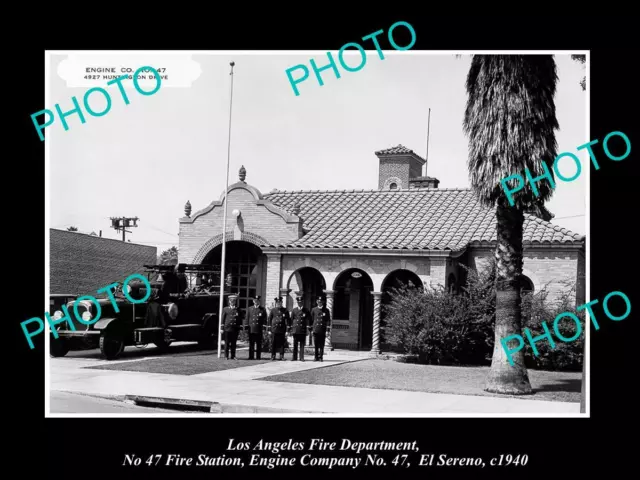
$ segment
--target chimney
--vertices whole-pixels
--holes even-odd
[[[99,236],[102,237],[102,230],[99,231]]]
[[[410,184],[410,189],[423,188],[438,188],[439,180],[433,177],[421,176],[422,177],[411,178],[409,182]]]
[[[376,155],[379,159],[379,190],[388,190],[407,189],[411,188],[411,184],[410,180],[421,176],[423,166],[427,163],[424,159],[411,150],[399,144],[398,146],[375,152]]]

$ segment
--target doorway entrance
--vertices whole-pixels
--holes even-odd
[[[252,298],[257,295],[261,295],[262,287],[262,275],[263,255],[261,249],[251,243],[242,241],[228,241],[225,254],[225,271],[226,283],[230,291],[238,295],[238,308],[245,309],[253,304]],[[202,263],[220,266],[221,262],[222,246],[221,244],[210,251],[203,260]]]
[[[292,274],[288,283],[287,288],[292,291],[295,295],[301,293],[303,296],[303,306],[310,311],[316,307],[316,299],[324,295],[324,291],[326,288],[326,283],[321,273],[316,269],[312,267],[303,267]],[[309,327],[309,332],[305,343],[310,346],[313,345],[312,329]],[[296,306],[295,301],[291,305],[286,306],[291,309]],[[288,298],[288,304],[291,298]]]
[[[335,320],[348,320],[347,348],[354,348],[360,350],[368,350],[372,347],[373,325],[373,283],[369,275],[361,269],[353,268],[340,273],[335,282],[334,315]]]

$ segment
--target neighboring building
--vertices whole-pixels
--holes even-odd
[[[122,283],[128,276],[134,273],[143,273],[145,264],[155,265],[157,261],[157,247],[142,245],[81,233],[54,229],[50,229],[50,295],[67,294],[80,296],[85,295],[104,297],[96,294],[97,290],[115,282]]]
[[[238,182],[228,188],[226,269],[232,275],[233,287],[240,295],[240,307],[247,307],[251,296],[261,294],[268,306],[275,296],[286,296],[289,308],[297,291],[304,291],[306,307],[314,306],[316,295],[325,293],[334,320],[330,342],[334,347],[380,350],[379,325],[384,291],[403,282],[427,288],[437,284],[456,289],[463,280],[462,264],[478,268],[485,264],[496,246],[495,210],[481,207],[471,189],[440,189],[436,178],[421,176],[424,159],[400,145],[377,153],[379,160],[379,184],[377,190],[275,191],[264,195],[245,181],[246,171],[242,166]],[[577,301],[584,302],[585,238],[548,222],[551,214],[544,210],[545,219],[526,213],[524,228],[524,289],[535,290],[548,283],[552,296],[557,294],[566,280],[578,282]],[[179,262],[220,264],[225,192],[220,199],[192,215],[190,202],[185,207],[186,216],[180,219]]]

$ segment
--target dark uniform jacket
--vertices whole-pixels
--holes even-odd
[[[326,334],[327,328],[330,324],[331,319],[329,310],[325,307],[316,307],[311,311],[313,334]]]
[[[304,307],[301,308],[295,307],[291,313],[292,318],[291,327],[291,333],[295,335],[299,334],[303,335],[307,335],[307,329],[310,323],[311,319],[311,315],[308,309]]]
[[[178,273],[177,276],[177,283],[178,293],[182,293],[186,291],[188,289],[189,285],[188,286],[188,281],[185,274],[183,273]]]
[[[226,332],[231,332],[240,330],[241,324],[241,313],[238,307],[226,307],[223,309],[222,322],[223,330]]]
[[[256,306],[252,306],[247,309],[245,318],[244,325],[249,327],[249,332],[252,334],[261,334],[263,331],[263,326],[266,325],[267,316],[266,309],[262,306],[254,307]]]
[[[285,334],[288,326],[290,325],[290,318],[288,310],[283,307],[281,308],[273,308],[269,314],[268,323],[271,328],[272,333],[277,334]]]

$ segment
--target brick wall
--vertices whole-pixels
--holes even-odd
[[[577,301],[584,299],[584,279],[580,282],[580,275],[584,276],[584,255],[580,250],[559,249],[555,250],[549,249],[532,249],[526,248],[523,260],[523,274],[530,278],[534,284],[535,291],[539,291],[546,283],[549,293],[548,300],[555,301],[565,288],[562,282],[578,282]],[[493,251],[486,249],[480,250],[471,250],[469,257],[471,267],[476,268],[486,268]]]
[[[412,178],[410,172],[410,163],[409,159],[402,160],[398,159],[381,159],[379,167],[379,189],[385,189],[385,183],[389,178],[394,177],[399,178],[399,183],[398,188],[409,188],[409,179]]]
[[[441,262],[444,267],[444,259],[433,259],[426,257],[382,257],[359,255],[350,256],[318,255],[284,255],[282,262],[283,271],[282,280],[284,286],[290,285],[292,276],[296,270],[307,266],[317,269],[322,275],[328,289],[334,289],[336,280],[341,273],[351,268],[357,268],[366,272],[371,279],[375,291],[381,291],[384,280],[391,272],[401,269],[409,270],[415,273],[426,286],[434,278],[431,266],[434,262]],[[444,271],[435,273],[444,279]]]
[[[379,189],[385,189],[389,187],[386,184],[388,179],[393,178],[399,179],[398,188],[407,189],[411,187],[409,182],[411,178],[420,177],[422,174],[422,163],[411,156],[397,156],[399,157],[383,158],[379,160]]]
[[[259,205],[253,194],[248,190],[241,188],[235,188],[229,194],[229,202],[227,214],[227,232],[231,232],[231,239],[233,239],[233,232],[247,232],[262,237],[269,243],[277,245],[289,242],[299,238],[299,222],[287,221],[277,214],[271,211],[264,205]],[[179,262],[184,263],[193,263],[194,258],[206,241],[215,236],[221,234],[224,215],[224,207],[216,205],[212,210],[197,218],[191,223],[180,223]],[[234,209],[240,210],[241,214],[240,218],[236,218],[232,213]]]
[[[266,271],[266,301],[270,304],[274,298],[280,296],[281,278],[281,259],[282,255],[278,254],[267,254]]]
[[[447,263],[445,258],[435,258],[431,260],[431,273],[429,281],[431,285],[435,286],[438,285],[446,286],[447,270]]]
[[[583,305],[586,301],[586,268],[585,261],[586,263],[585,250],[578,252],[578,262],[577,266],[578,270],[577,274],[578,278],[577,282],[576,303],[578,305]]]
[[[412,177],[409,181],[410,181],[409,189],[426,188],[438,188],[439,182],[437,179],[420,179]]]
[[[410,173],[409,171],[410,178],[414,178],[419,177],[422,175],[422,165],[417,161],[412,159],[410,162]],[[408,188],[408,185],[403,188]]]
[[[157,247],[143,245],[79,233],[54,229],[50,229],[50,294],[61,294],[91,295],[106,298],[106,294],[97,295],[95,291],[115,282],[123,283],[126,278],[135,273],[143,273],[145,264],[157,264]]]

